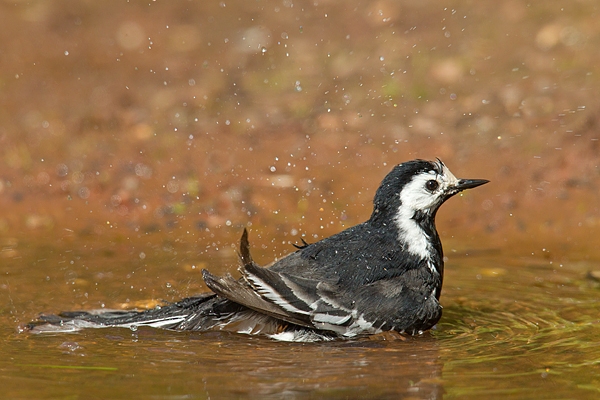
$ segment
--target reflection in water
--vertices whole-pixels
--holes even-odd
[[[222,332],[198,333],[169,332],[148,328],[141,328],[135,332],[111,328],[104,330],[90,330],[71,335],[43,336],[30,336],[29,340],[12,342],[11,348],[20,347],[21,353],[16,373],[30,381],[31,387],[48,392],[61,392],[65,384],[70,388],[65,393],[84,394],[90,389],[99,397],[121,397],[129,395],[192,396],[211,398],[249,397],[262,398],[304,398],[308,395],[331,398],[396,398],[409,396],[416,399],[442,399],[444,391],[441,376],[443,367],[440,359],[437,341],[428,335],[402,340],[393,336],[377,336],[371,339],[345,342],[312,343],[308,344],[282,343],[266,339]],[[63,383],[56,388],[51,384],[43,390],[36,381],[42,376]],[[86,383],[84,389],[79,384],[91,374],[104,375],[103,381]],[[27,394],[29,390],[21,389],[13,393]],[[106,385],[106,380],[119,383],[114,386]],[[23,349],[37,349],[37,355]]]
[[[421,399],[442,399],[441,375],[442,367],[440,361],[436,341],[428,337],[404,341],[398,340],[386,341],[379,339],[358,341],[347,343],[331,343],[319,345],[307,345],[300,347],[281,346],[271,343],[262,342],[260,346],[247,349],[247,353],[240,353],[238,349],[227,349],[234,352],[222,366],[224,370],[233,371],[247,384],[239,393],[279,397],[284,393],[292,399],[310,392],[325,395],[330,398],[367,397],[375,398],[384,397],[410,396]]]

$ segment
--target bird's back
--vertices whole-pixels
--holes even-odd
[[[335,284],[347,285],[351,286],[366,284],[404,274],[411,269],[418,268],[423,260],[407,251],[398,240],[398,231],[396,227],[385,226],[381,227],[375,226],[367,221],[319,241],[308,245],[273,263],[269,268],[274,271]],[[432,256],[434,262],[438,262],[436,254]]]

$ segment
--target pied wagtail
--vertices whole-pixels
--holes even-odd
[[[386,331],[396,331],[414,335],[434,327],[443,313],[439,300],[442,286],[444,265],[442,246],[435,225],[436,212],[445,201],[459,192],[485,184],[488,180],[472,179],[457,179],[439,159],[436,161],[414,160],[397,165],[383,180],[375,195],[373,212],[367,221],[317,242],[298,246],[296,251],[265,267],[258,266],[251,258],[247,231],[243,232],[240,245],[241,279],[236,279],[229,275],[220,278],[203,269],[203,279],[212,292],[203,294],[145,311],[87,311],[65,312],[58,315],[44,315],[28,326],[33,332],[78,330],[82,328],[123,326],[135,329],[141,325],[178,330],[224,330],[250,334],[265,334],[280,340],[295,341],[309,341],[349,338]]]

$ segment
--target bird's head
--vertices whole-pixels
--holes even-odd
[[[372,221],[384,218],[397,218],[401,215],[407,218],[434,217],[440,206],[448,199],[459,192],[485,184],[489,180],[475,179],[457,179],[440,159],[435,161],[415,160],[397,165],[383,180],[375,195],[374,202],[374,210],[371,217]]]

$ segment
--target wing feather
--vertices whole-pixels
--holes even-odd
[[[247,265],[242,271],[244,278],[257,291],[281,307],[291,312],[299,313],[307,316],[315,328],[324,329],[345,333],[348,325],[352,324],[356,311],[339,303],[335,299],[339,293],[332,285],[319,281],[286,274],[281,272],[276,272],[253,265]]]
[[[316,279],[307,278],[258,266],[250,255],[247,231],[245,229],[240,242],[240,255],[242,279],[236,280],[230,275],[223,277],[217,277],[205,270],[201,271],[208,287],[218,295],[256,311],[284,321],[306,327],[335,332],[342,335],[351,336],[368,331],[377,331],[372,322],[367,321],[364,315],[359,313],[355,307],[355,302],[335,284]]]
[[[224,277],[218,277],[211,274],[205,269],[202,273],[204,281],[210,289],[218,295],[225,298],[254,310],[288,322],[307,327],[314,327],[308,318],[301,318],[302,314],[293,313],[286,310],[267,299],[244,281],[235,280],[230,274]]]

